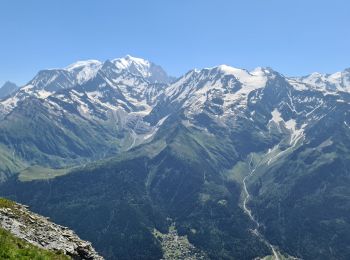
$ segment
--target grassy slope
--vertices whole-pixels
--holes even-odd
[[[12,173],[16,172],[25,167],[25,163],[19,159],[13,156],[9,150],[4,146],[0,144],[0,163],[1,161],[0,168],[0,181],[8,176]]]
[[[44,180],[50,179],[67,174],[70,170],[70,168],[64,168],[58,169],[46,168],[41,166],[35,165],[36,166],[31,166],[19,172],[19,176],[18,177],[20,181]]]
[[[16,237],[9,232],[1,228],[0,229],[0,259],[8,259],[19,260],[24,259],[39,260],[59,260],[70,259],[69,257],[62,254],[57,254],[53,252],[47,250],[41,249]]]

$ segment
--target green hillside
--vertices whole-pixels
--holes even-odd
[[[7,231],[1,228],[0,229],[0,259],[20,260],[24,259],[29,260],[59,260],[70,259],[69,257],[63,254],[57,254],[53,252],[47,250],[41,249],[28,243],[21,239],[17,238]]]

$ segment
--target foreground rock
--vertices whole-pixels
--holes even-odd
[[[0,199],[0,226],[14,235],[34,245],[48,250],[61,252],[75,259],[103,259],[103,257],[99,256],[92,246],[91,243],[80,239],[73,231],[65,227],[53,223],[48,220],[48,218],[43,217],[28,210],[26,206],[2,199]]]

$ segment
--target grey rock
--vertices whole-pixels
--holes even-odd
[[[38,247],[53,251],[60,251],[75,259],[103,260],[104,258],[99,255],[92,246],[90,242],[82,240],[71,230],[66,227],[61,226],[51,222],[47,218],[29,211],[27,206],[16,204],[10,208],[0,208],[0,226],[14,235]]]

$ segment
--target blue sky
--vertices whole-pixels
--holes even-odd
[[[63,67],[77,60],[90,59],[107,60],[128,54],[149,59],[162,66],[172,75],[178,76],[192,68],[200,68],[223,64],[250,69],[259,66],[269,66],[287,75],[303,75],[314,71],[333,72],[350,67],[350,1],[345,0],[188,0],[36,0],[0,0],[0,85],[7,79],[22,85],[30,80],[39,69],[48,68]]]

